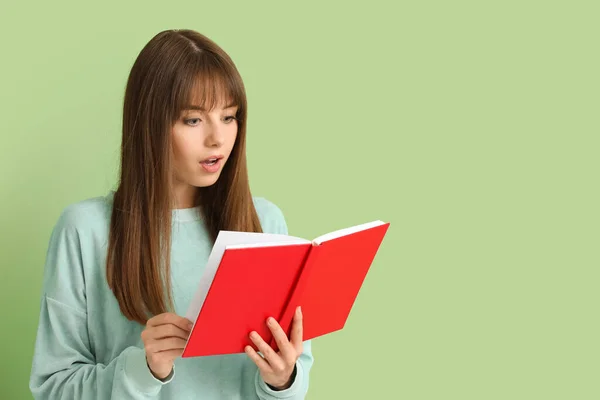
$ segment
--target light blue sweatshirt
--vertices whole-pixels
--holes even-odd
[[[271,390],[261,378],[257,367],[246,354],[175,359],[174,375],[166,383],[154,378],[147,366],[140,334],[145,326],[125,319],[105,279],[105,265],[109,225],[114,192],[110,191],[107,195],[88,199],[69,205],[62,212],[51,234],[45,262],[40,314],[30,380],[30,389],[36,399],[97,399],[130,400],[143,399],[286,399],[290,400],[303,399],[308,389],[309,371],[313,363],[310,341],[304,341],[304,352],[298,360],[296,377],[291,387],[281,391]],[[173,209],[173,231],[171,264],[175,313],[183,316],[195,292],[211,249],[211,244],[202,220],[195,209]],[[287,234],[287,226],[281,210],[273,203],[263,198],[253,197],[264,232]]]

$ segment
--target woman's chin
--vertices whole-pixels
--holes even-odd
[[[214,185],[217,181],[219,177],[219,175],[216,175],[212,176],[207,176],[199,177],[192,182],[190,182],[193,186],[200,187],[206,187]]]

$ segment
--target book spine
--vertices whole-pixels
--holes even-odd
[[[311,272],[316,264],[321,250],[321,245],[314,244],[307,253],[303,266],[289,297],[281,315],[279,319],[279,324],[285,332],[289,339],[293,325],[293,318],[297,307],[302,305],[302,300],[307,288]],[[277,352],[278,348],[274,338],[271,338],[270,345]]]

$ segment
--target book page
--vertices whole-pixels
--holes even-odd
[[[334,231],[320,236],[314,239],[313,242],[318,245],[326,241],[341,237],[347,235],[364,230],[379,226],[384,224],[384,222],[378,220],[367,223],[358,225]]]
[[[311,243],[308,240],[296,237],[280,234],[261,233],[251,232],[220,231],[210,254],[198,287],[190,304],[186,313],[185,318],[195,322],[205,300],[226,248],[234,248],[281,245],[298,244]]]

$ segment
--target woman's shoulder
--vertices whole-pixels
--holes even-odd
[[[80,200],[74,201],[66,205],[61,211],[57,221],[55,229],[66,230],[75,230],[80,232],[100,227],[102,228],[106,227],[111,215],[113,190],[107,193],[108,194],[85,198]]]
[[[287,226],[285,217],[281,207],[274,202],[264,197],[258,196],[253,196],[253,202],[262,226],[263,232],[268,233],[288,234]]]

